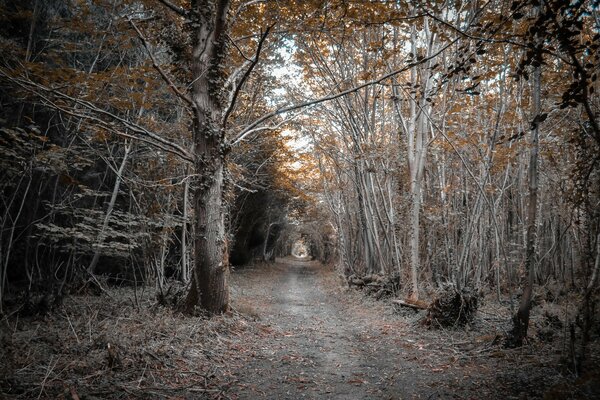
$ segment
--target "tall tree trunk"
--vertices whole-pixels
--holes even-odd
[[[596,256],[593,270],[587,286],[585,290],[581,306],[578,313],[581,317],[583,323],[582,324],[581,340],[578,353],[575,359],[575,368],[577,373],[581,375],[582,371],[583,365],[587,357],[587,348],[591,338],[591,331],[594,321],[598,317],[594,317],[594,312],[595,306],[593,296],[594,292],[597,290],[596,285],[600,269],[600,233],[596,237]]]
[[[514,346],[521,346],[527,335],[532,299],[535,270],[536,218],[537,212],[538,180],[539,125],[539,119],[541,108],[540,102],[541,80],[541,66],[536,66],[534,70],[532,94],[533,98],[533,111],[534,119],[532,128],[529,167],[527,223],[526,236],[526,248],[525,269],[528,275],[525,289],[520,300],[518,311],[513,318],[513,327],[508,339],[508,344]]]
[[[21,198],[21,203],[18,209],[15,217],[12,221],[12,226],[7,230],[10,232],[5,254],[2,254],[2,238],[0,234],[0,313],[3,313],[3,303],[5,299],[5,287],[7,283],[7,274],[14,237],[14,234],[20,217],[26,202],[27,197],[33,180],[33,171],[29,170],[27,174],[28,176],[27,184],[24,192]],[[15,190],[13,197],[6,208],[6,212],[2,222],[3,227],[5,222],[9,220],[9,214],[11,207],[13,201],[17,199],[18,190]],[[18,189],[24,178],[23,176],[17,188]]]
[[[222,63],[225,51],[226,37],[226,19],[229,6],[229,0],[192,0],[192,15],[195,20],[193,26],[197,26],[194,36],[193,58],[191,68],[193,76],[192,93],[194,112],[194,121],[193,128],[196,174],[200,177],[195,194],[195,257],[191,288],[186,298],[185,311],[192,312],[197,306],[211,314],[223,312],[228,309],[228,279],[229,269],[226,244],[224,215],[223,194],[225,167],[225,133],[222,125],[223,111],[223,92],[224,73]]]
[[[410,298],[417,301],[419,296],[418,275],[421,267],[420,252],[420,214],[422,199],[422,182],[424,171],[427,148],[427,133],[428,125],[425,113],[428,113],[430,107],[425,100],[429,86],[429,73],[426,68],[419,71],[415,65],[411,70],[411,86],[416,89],[420,83],[420,93],[410,99],[410,120],[408,128],[408,161],[410,176],[411,213],[410,224],[411,274],[411,291]],[[411,29],[411,51],[416,57],[419,50],[416,29],[413,25]],[[432,42],[426,18],[425,21],[425,39]],[[431,45],[427,51],[432,52]]]

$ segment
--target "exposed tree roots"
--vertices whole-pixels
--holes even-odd
[[[474,289],[468,288],[464,288],[460,290],[454,285],[446,285],[442,290],[428,308],[428,313],[425,320],[425,324],[432,327],[451,327],[464,326],[472,321],[477,311],[479,297]]]

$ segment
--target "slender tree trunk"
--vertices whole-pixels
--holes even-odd
[[[180,278],[183,282],[187,283],[190,278],[188,258],[188,251],[187,238],[188,234],[187,229],[188,212],[189,202],[189,193],[190,179],[186,179],[184,184],[183,197],[183,209],[181,241],[181,263]],[[189,175],[189,170],[190,169],[186,170],[187,175]]]
[[[33,178],[31,169],[28,173],[28,178],[27,185],[21,199],[21,203],[15,217],[12,221],[12,225],[9,230],[10,232],[6,249],[6,253],[2,254],[2,246],[1,235],[0,238],[0,313],[3,313],[3,305],[5,294],[5,288],[7,281],[7,274],[10,258],[10,254],[12,249],[15,231],[26,201]],[[8,219],[8,215],[11,207],[9,203],[3,222],[3,226]],[[15,191],[11,204],[16,198],[18,191]],[[20,187],[21,182],[19,184]]]
[[[581,342],[579,348],[579,352],[576,358],[575,366],[577,374],[581,374],[583,365],[587,356],[587,347],[591,339],[590,331],[591,331],[594,321],[594,302],[593,295],[596,290],[596,282],[597,282],[600,269],[600,233],[596,238],[596,256],[593,270],[587,286],[584,293],[584,297],[578,314],[581,315],[582,325]]]
[[[30,62],[34,47],[34,42],[35,30],[40,11],[40,0],[35,0],[32,18],[29,31],[28,38],[27,46],[25,56],[25,62]],[[19,108],[19,112],[17,120],[19,126],[21,123],[22,116],[25,108],[25,102]]]
[[[280,223],[278,222],[273,222],[268,224],[265,240],[263,244],[263,248],[262,255],[263,261],[267,262],[273,260],[274,260],[273,253],[274,255],[274,245],[269,251],[269,239],[271,235],[271,231],[273,226],[280,225]]]
[[[97,239],[96,248],[93,258],[88,267],[88,271],[93,274],[94,273],[101,254],[101,250],[100,247],[105,240],[106,232],[116,201],[122,179],[122,175],[124,171],[131,148],[132,144],[125,143],[125,152],[121,164],[117,173],[116,179],[106,213]]]
[[[419,251],[420,245],[420,234],[419,236],[420,227],[421,187],[420,182],[413,178],[411,185],[411,225],[410,229],[411,265],[411,292],[410,296],[412,300],[417,300],[419,296],[418,283],[418,274],[420,263],[420,255]]]
[[[421,268],[420,251],[420,214],[422,203],[422,188],[427,149],[427,138],[429,126],[427,118],[430,113],[431,107],[426,100],[430,85],[430,77],[429,64],[411,67],[411,83],[413,90],[418,89],[416,94],[410,98],[410,121],[408,127],[408,162],[411,180],[410,185],[411,202],[410,235],[411,261],[411,288],[410,299],[417,300],[419,296],[418,275]],[[425,18],[423,31],[425,40],[429,43],[424,56],[429,56],[433,52],[434,34],[430,31],[427,18]],[[411,52],[417,57],[420,50],[419,41],[415,25],[411,29]]]
[[[513,328],[508,339],[511,346],[521,346],[527,335],[532,300],[535,271],[536,218],[537,212],[538,182],[538,162],[539,140],[539,123],[538,121],[541,109],[540,102],[541,68],[539,66],[535,68],[533,76],[533,90],[534,125],[532,131],[529,167],[529,190],[527,216],[525,269],[528,275],[525,289],[521,298],[518,310],[516,314],[513,318]]]
[[[166,262],[169,250],[169,241],[172,216],[171,203],[172,199],[170,194],[168,194],[166,202],[166,210],[163,222],[163,227],[160,238],[161,239],[160,246],[155,257],[155,262],[156,278],[158,290],[161,297],[165,295],[164,287],[166,282],[165,271]]]
[[[410,120],[408,130],[408,158],[410,178],[411,209],[410,218],[410,240],[411,262],[411,292],[410,297],[416,301],[418,298],[418,271],[420,262],[419,255],[419,222],[420,200],[420,184],[417,171],[419,162],[418,158],[420,154],[419,148],[421,143],[418,130],[416,97],[410,100]],[[416,29],[413,25],[411,28],[411,50],[412,54],[416,54],[417,50],[417,44]],[[416,67],[411,67],[411,87],[415,88],[417,84],[417,71]]]

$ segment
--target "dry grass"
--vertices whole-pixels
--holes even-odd
[[[157,306],[149,292],[141,300],[139,308],[134,305],[132,289],[114,289],[110,291],[111,297],[71,297],[66,299],[62,307],[52,314],[41,318],[18,318],[2,321],[1,336],[0,397],[19,399],[44,398],[143,398],[182,397],[194,392],[194,398],[226,398],[229,384],[227,376],[227,363],[222,356],[230,342],[225,338],[238,335],[253,327],[236,315],[211,318],[185,317],[168,308]]]

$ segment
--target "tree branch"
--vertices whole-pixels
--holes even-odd
[[[50,107],[76,117],[89,120],[94,122],[104,129],[124,137],[131,138],[142,141],[162,150],[172,153],[185,160],[190,162],[194,159],[185,148],[152,132],[140,125],[101,108],[90,102],[70,96],[56,89],[42,85],[27,78],[22,78],[13,76],[7,72],[4,68],[0,68],[0,75],[22,88],[32,93],[47,103]],[[88,115],[62,105],[51,99],[48,95],[52,95],[61,100],[71,102],[89,111],[93,115]],[[124,133],[120,131],[115,127],[114,123],[117,123],[135,134]],[[115,122],[109,122],[101,118],[103,116]]]
[[[273,130],[281,128],[284,124],[289,122],[293,120],[304,112],[305,110],[298,112],[290,117],[283,120],[274,125],[257,127],[250,130],[240,137],[238,137],[232,142],[231,142],[230,146],[235,146],[240,142],[246,137],[251,134],[262,131]]]
[[[271,26],[267,27],[265,31],[262,35],[258,43],[255,56],[252,60],[248,68],[238,84],[235,89],[231,98],[230,103],[224,115],[222,123],[223,128],[225,128],[229,117],[233,110],[242,87],[249,77],[255,66],[257,65],[264,42],[273,26],[272,24]]]
[[[252,59],[251,59],[244,54],[244,53],[239,47],[233,38],[228,34],[227,37],[232,45],[237,49],[240,54],[246,61],[251,62],[252,62]]]
[[[158,63],[153,53],[147,40],[141,31],[133,21],[132,19],[127,20],[137,33],[145,48],[152,62],[154,67],[159,73],[163,79],[171,89],[176,95],[190,106],[195,107],[192,99],[179,89],[168,76]]]

